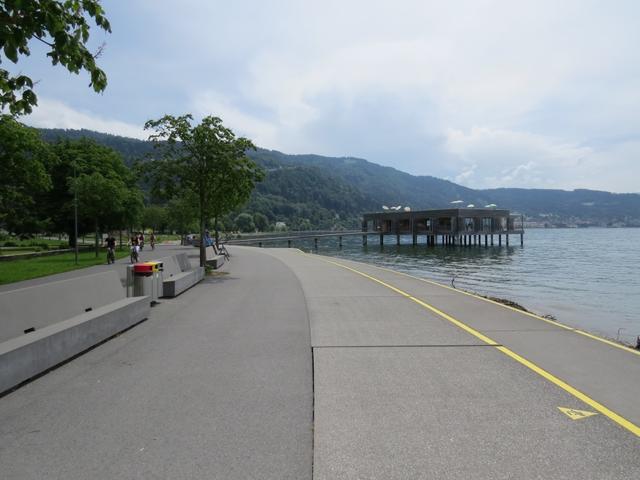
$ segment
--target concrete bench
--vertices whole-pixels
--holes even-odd
[[[101,273],[0,293],[0,392],[5,391],[76,355],[147,318],[149,311],[149,302],[147,297],[126,298],[117,271],[108,271]]]
[[[163,297],[174,297],[195,285],[204,278],[204,267],[199,267],[193,268],[186,253],[185,253],[159,259],[164,264],[163,277]]]
[[[206,246],[206,263],[214,269],[218,269],[225,263],[225,259],[224,255],[219,255],[215,253],[213,246]]]

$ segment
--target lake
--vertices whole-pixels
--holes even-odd
[[[377,237],[369,236],[369,246],[361,246],[361,237],[344,237],[343,248],[339,249],[336,239],[319,240],[318,253],[392,268],[415,276],[450,284],[454,276],[456,288],[512,300],[541,315],[550,314],[562,323],[634,344],[640,332],[640,229],[622,229],[588,228],[584,229],[531,229],[526,231],[524,247],[520,247],[519,236],[513,236],[510,247],[467,247],[426,247],[424,237],[419,237],[419,246],[411,246],[411,236],[401,237],[401,246],[395,246],[395,237],[390,236],[385,239],[388,244],[381,248]],[[313,246],[312,241],[295,241],[294,246],[310,251]]]

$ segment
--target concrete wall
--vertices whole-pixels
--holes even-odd
[[[150,310],[148,297],[125,298],[125,293],[116,270],[99,273],[0,293],[0,393],[7,390],[101,342],[147,318]],[[24,333],[25,329],[34,327],[35,331]]]
[[[30,328],[40,329],[56,323],[85,313],[87,309],[95,309],[125,298],[125,292],[116,271],[108,271],[91,275],[0,293],[0,342],[25,335],[24,331]]]
[[[147,318],[150,310],[148,297],[136,297],[118,300],[114,303],[49,326],[28,334],[0,343],[0,393],[12,388],[74,356]]]

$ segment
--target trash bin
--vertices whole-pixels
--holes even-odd
[[[163,262],[151,261],[153,262],[144,262],[133,264],[133,296],[149,296],[151,303],[157,302],[162,293],[162,279]]]

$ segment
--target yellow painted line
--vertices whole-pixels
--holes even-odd
[[[486,343],[492,346],[519,363],[528,368],[549,381],[585,403],[612,420],[635,435],[640,437],[640,427],[632,423],[562,380],[504,346],[501,346],[491,339],[460,321],[442,311],[379,279],[353,268],[337,262],[316,256],[321,261],[326,262],[350,271],[373,281],[390,289],[411,300],[445,319]]]
[[[495,347],[513,359],[537,373],[549,381],[553,383],[572,395],[585,403],[631,432],[640,437],[640,427],[627,420],[590,397],[531,362],[512,351],[506,347],[502,346]]]
[[[449,290],[454,292],[472,297],[512,311],[524,315],[540,320],[552,325],[571,331],[589,338],[609,345],[635,355],[640,355],[640,351],[632,348],[601,337],[591,333],[563,324],[557,321],[548,319],[530,312],[526,312],[521,310],[467,291],[461,290],[430,280],[418,277],[391,269],[375,265],[367,264],[369,266],[381,270],[410,278]]]

